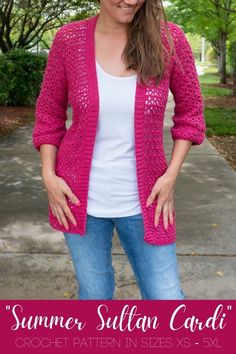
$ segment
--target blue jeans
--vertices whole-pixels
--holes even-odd
[[[142,213],[132,216],[108,218],[104,217],[97,217],[87,214],[87,227],[85,235],[74,234],[67,232],[63,232],[73,263],[79,288],[78,293],[79,299],[113,299],[113,294],[115,289],[114,268],[112,264],[112,257],[111,253],[112,245],[113,231],[115,226],[121,244],[127,256],[133,270],[141,295],[142,299],[184,299],[185,295],[180,286],[178,266],[176,254],[176,243],[164,245],[153,245],[149,244],[143,240],[144,232],[143,218]]]

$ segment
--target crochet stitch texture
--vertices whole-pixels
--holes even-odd
[[[35,121],[33,129],[32,140],[34,146],[39,152],[41,144],[52,144],[58,147],[55,170],[56,174],[64,179],[81,202],[81,206],[75,206],[66,196],[68,205],[77,221],[77,226],[73,225],[68,218],[69,231],[64,228],[53,214],[48,202],[48,216],[50,224],[54,229],[64,232],[85,235],[87,218],[87,200],[90,170],[99,112],[99,96],[96,72],[94,32],[98,15],[86,19],[65,24],[56,32],[49,54],[40,91],[36,104]],[[206,128],[203,112],[203,102],[192,50],[182,29],[176,23],[168,22],[168,27],[173,38],[176,52],[166,69],[164,77],[157,86],[150,78],[150,86],[141,85],[138,81],[136,87],[134,120],[136,165],[138,189],[144,224],[144,241],[150,244],[159,245],[174,243],[176,239],[176,216],[174,211],[174,221],[171,226],[170,222],[166,231],[164,228],[162,211],[156,229],[154,225],[154,219],[155,211],[158,200],[154,201],[150,208],[146,208],[146,201],[156,181],[166,170],[168,166],[163,148],[163,123],[169,88],[173,94],[175,105],[171,132],[173,140],[178,139],[183,139],[191,141],[193,145],[199,145],[204,141]],[[73,113],[71,126],[66,130],[67,108],[70,103]],[[162,41],[166,44],[166,38],[162,30]]]

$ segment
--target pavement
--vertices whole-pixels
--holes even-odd
[[[0,139],[0,196],[1,200],[0,217],[0,299],[77,299],[77,286],[73,267],[63,234],[51,228],[48,222],[47,207],[47,196],[41,180],[39,155],[32,145],[32,125],[21,127],[11,135]],[[236,173],[223,157],[206,139],[202,145],[192,147],[184,162],[176,183],[175,192],[175,201],[177,236],[177,255],[179,263],[181,285],[188,299],[236,299]],[[112,254],[116,284],[114,299],[141,299],[140,293],[132,269],[114,231]],[[173,98],[170,92],[165,118],[164,138],[167,161],[171,158],[172,140],[170,132],[174,107]],[[71,125],[71,117],[66,124]]]

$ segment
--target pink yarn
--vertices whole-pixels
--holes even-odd
[[[72,224],[68,218],[69,231],[60,225],[48,203],[48,212],[50,225],[56,230],[84,235],[86,231],[87,211],[87,199],[89,184],[89,177],[98,120],[99,106],[98,86],[96,74],[94,32],[98,15],[90,18],[65,24],[57,31],[50,50],[41,88],[36,104],[36,117],[32,137],[34,147],[39,151],[41,144],[52,144],[58,147],[55,173],[64,179],[81,202],[81,207],[76,206],[67,198],[68,204],[77,221],[77,227]],[[176,52],[166,70],[164,77],[156,87],[150,78],[150,86],[144,86],[137,81],[135,101],[135,139],[138,188],[144,224],[144,241],[151,244],[160,245],[172,243],[176,241],[176,219],[174,213],[174,223],[169,225],[167,230],[164,229],[162,212],[160,216],[158,227],[154,228],[154,217],[157,201],[155,200],[150,208],[146,208],[146,201],[156,180],[165,172],[168,166],[164,152],[163,139],[163,123],[169,88],[174,96],[175,106],[173,120],[174,124],[171,129],[172,139],[183,139],[192,141],[192,145],[199,145],[204,141],[206,128],[203,111],[203,103],[193,55],[191,48],[182,29],[176,24],[168,21],[168,27],[173,38]],[[71,127],[66,131],[67,108],[69,102],[73,111],[73,119]],[[165,44],[166,37],[162,36]]]

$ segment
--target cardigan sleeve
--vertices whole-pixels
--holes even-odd
[[[206,126],[204,116],[204,105],[199,81],[192,50],[183,30],[178,25],[171,22],[170,26],[172,30],[175,49],[174,61],[171,69],[170,78],[170,91],[172,92],[175,104],[174,113],[172,119],[174,123],[171,129],[172,140],[181,139],[192,141],[192,145],[200,145],[205,139]]]
[[[39,95],[36,100],[35,119],[32,136],[32,141],[35,148],[39,151],[42,144],[51,144],[59,147],[61,141],[66,131],[66,127],[68,98],[68,89],[65,65],[63,55],[63,41],[62,28],[60,28],[55,35],[49,52],[47,62],[42,81]]]

